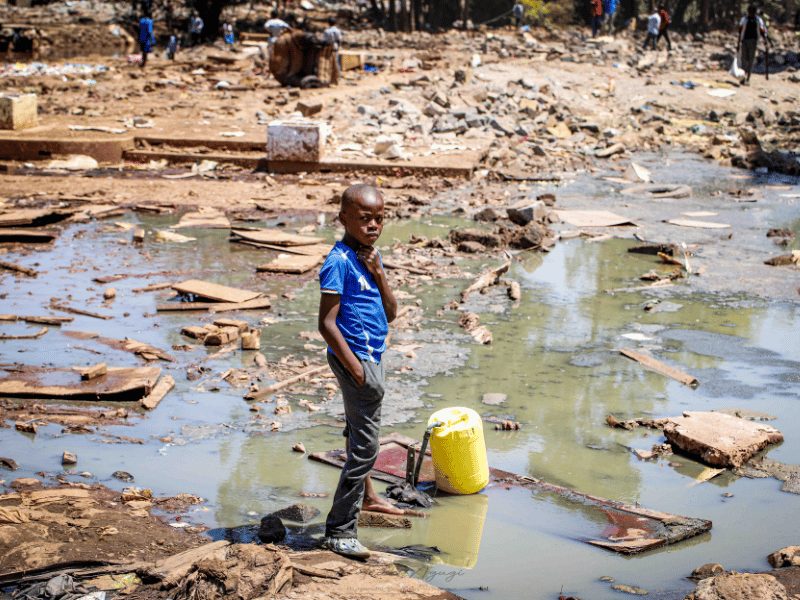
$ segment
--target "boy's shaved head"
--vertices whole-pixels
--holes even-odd
[[[344,211],[354,204],[374,205],[383,202],[382,196],[379,190],[374,186],[366,184],[358,184],[348,187],[342,195],[341,202],[341,210]]]

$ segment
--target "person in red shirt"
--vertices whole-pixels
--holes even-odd
[[[669,37],[668,30],[671,20],[670,15],[665,5],[661,4],[658,9],[658,12],[661,20],[659,32],[655,44],[658,45],[658,43],[662,37],[666,40],[668,52],[671,52],[671,41]]]
[[[601,27],[603,20],[603,7],[602,0],[590,0],[592,33],[592,37],[596,37]]]

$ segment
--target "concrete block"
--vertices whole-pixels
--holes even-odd
[[[37,94],[0,94],[0,129],[12,130],[16,130],[34,127],[38,125],[37,112]]]
[[[339,55],[341,63],[341,70],[344,71],[362,69],[364,62],[364,54],[360,53],[343,51],[339,51]]]
[[[302,120],[292,121],[281,121],[277,120],[269,123],[267,131],[267,161],[291,161],[315,163],[320,161],[324,153],[324,148],[327,135],[327,126],[323,123]]]

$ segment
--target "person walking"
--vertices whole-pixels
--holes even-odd
[[[647,50],[649,46],[654,50],[656,50],[656,46],[661,24],[661,19],[657,10],[648,17],[647,34],[642,49]]]
[[[512,13],[514,20],[514,27],[518,29],[521,25],[524,16],[525,8],[522,2],[519,0],[513,4]]]
[[[602,0],[590,0],[591,19],[592,37],[597,37],[603,22],[603,4]]]
[[[149,55],[155,42],[154,37],[154,26],[153,21],[149,14],[146,14],[139,20],[138,42],[141,54],[140,67],[145,67]]]
[[[195,12],[190,19],[190,25],[189,29],[190,37],[190,44],[193,46],[199,45],[201,41],[204,27],[204,20]]]
[[[658,36],[654,45],[657,47],[658,43],[662,37],[666,40],[668,52],[671,52],[672,48],[668,29],[671,23],[671,17],[665,5],[661,4],[658,9],[658,13],[660,18],[660,26]]]
[[[617,8],[618,0],[602,0],[603,6],[604,23],[607,33],[614,33],[615,29],[614,24],[615,16]]]
[[[741,65],[746,74],[741,83],[745,85],[749,83],[751,75],[755,62],[759,38],[764,36],[766,46],[771,44],[766,27],[763,20],[757,15],[756,6],[752,4],[748,7],[747,14],[740,20],[739,27],[739,36],[737,46],[737,53],[741,58]]]
[[[234,29],[233,25],[229,22],[225,22],[222,27],[223,35],[224,42],[229,49],[233,51],[234,49],[235,38]]]
[[[169,38],[166,49],[166,56],[168,60],[173,61],[178,50],[179,44],[177,35],[171,34]]]

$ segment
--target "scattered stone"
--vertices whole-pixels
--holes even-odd
[[[478,229],[453,229],[449,235],[450,241],[455,244],[459,244],[463,242],[476,242],[488,248],[498,248],[501,244],[500,237],[494,233]]]
[[[689,455],[698,457],[709,465],[720,467],[740,467],[758,452],[769,445],[783,441],[783,436],[780,431],[770,426],[749,421],[721,413],[686,411],[683,417],[670,418],[664,427],[664,434],[671,444]]]
[[[119,480],[126,482],[133,482],[135,477],[131,474],[125,471],[118,470],[112,473],[112,477]]]
[[[642,588],[625,584],[614,584],[610,587],[617,591],[633,595],[644,596],[648,595],[648,591]]]
[[[269,515],[262,518],[257,535],[264,544],[277,543],[283,540],[286,535],[286,529],[282,521],[279,517],[273,515]]]
[[[62,455],[62,465],[74,465],[78,463],[78,459],[76,454],[68,451],[64,451]]]
[[[301,442],[297,442],[292,446],[292,450],[295,452],[302,453],[306,453],[306,449],[303,443]]]
[[[0,457],[0,466],[13,471],[18,469],[19,467],[18,463],[14,459],[7,457]]]
[[[485,393],[482,398],[482,402],[488,405],[495,406],[503,404],[507,399],[507,395],[502,393]]]
[[[508,217],[515,225],[525,226],[532,222],[543,222],[547,219],[548,213],[547,208],[543,202],[538,200],[532,202],[529,200],[525,200],[506,209]]]
[[[38,428],[38,424],[33,421],[19,422],[19,421],[15,423],[15,429],[20,432],[36,434]]]
[[[502,214],[496,209],[491,207],[487,207],[476,213],[473,218],[477,221],[486,222],[494,222],[499,220],[503,218]]]
[[[321,102],[313,102],[298,101],[296,105],[295,110],[301,113],[305,117],[309,117],[314,115],[322,111],[323,107]]]
[[[268,516],[272,516],[294,522],[305,523],[309,522],[318,516],[320,513],[319,509],[302,503],[298,503],[271,513],[272,514]]]
[[[789,600],[785,587],[772,576],[767,574],[733,573],[718,575],[704,579],[699,582],[695,591],[685,597],[686,600]]]
[[[107,288],[103,293],[103,298],[106,300],[111,300],[115,298],[117,294],[116,289],[114,288]]]
[[[476,241],[462,241],[456,247],[457,251],[468,254],[478,254],[482,253],[486,251],[486,247],[482,244]]]
[[[800,546],[794,545],[783,548],[774,552],[767,557],[768,561],[773,568],[779,568],[793,566],[800,566]]]
[[[718,563],[706,563],[694,569],[689,578],[695,580],[700,580],[726,573],[724,567]]]

